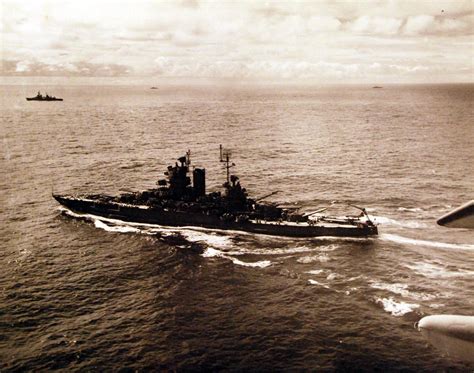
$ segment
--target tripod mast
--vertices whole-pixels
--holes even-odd
[[[223,149],[222,145],[220,145],[220,162],[224,162],[225,163],[227,184],[230,185],[230,168],[235,166],[235,164],[230,162],[231,151],[227,149]]]

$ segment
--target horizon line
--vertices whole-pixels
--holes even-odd
[[[10,76],[5,76],[0,75],[0,85],[23,85],[30,80],[31,84],[46,85],[50,84],[55,85],[81,85],[85,83],[93,85],[148,85],[152,86],[161,82],[166,84],[181,83],[185,80],[187,84],[214,84],[231,83],[235,85],[260,85],[264,84],[287,85],[314,85],[327,86],[350,85],[370,85],[374,86],[387,85],[428,85],[451,84],[474,84],[474,79],[465,81],[459,80],[422,81],[418,80],[406,81],[368,79],[366,80],[350,80],[342,82],[337,80],[332,81],[328,80],[323,81],[315,79],[291,79],[259,78],[213,77],[164,77],[142,76],[118,76],[114,77],[110,76]],[[150,83],[145,81],[150,79]]]

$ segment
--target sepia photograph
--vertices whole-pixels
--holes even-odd
[[[0,372],[402,372],[474,372],[474,0],[80,0],[0,0],[0,298]]]

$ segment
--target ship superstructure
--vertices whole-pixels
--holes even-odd
[[[165,178],[158,180],[156,188],[140,192],[126,193],[116,196],[99,194],[81,196],[53,195],[58,202],[76,212],[85,213],[132,222],[170,226],[193,226],[213,229],[236,230],[274,235],[301,237],[330,236],[368,236],[377,234],[377,229],[364,209],[360,208],[359,215],[353,216],[333,217],[321,214],[324,208],[311,213],[300,213],[280,207],[275,204],[260,202],[265,198],[276,193],[272,192],[263,197],[255,199],[249,197],[246,189],[241,186],[239,178],[229,172],[234,165],[230,160],[231,153],[220,146],[220,161],[224,164],[226,171],[226,180],[223,185],[223,192],[206,193],[206,172],[204,168],[194,167],[191,172],[191,159],[189,151],[166,169]]]

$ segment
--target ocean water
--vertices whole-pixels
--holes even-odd
[[[147,86],[1,86],[0,229],[0,371],[10,371],[62,369],[66,371],[108,370],[351,371],[472,371],[473,367],[442,354],[429,344],[413,326],[424,315],[447,313],[474,315],[474,231],[436,226],[436,218],[473,198],[474,130],[474,85],[439,85],[385,86],[382,90],[364,86],[317,86],[167,85],[151,91]],[[207,167],[208,191],[220,189],[226,173],[218,161],[219,143],[233,150],[234,171],[253,197],[282,190],[268,200],[310,211],[338,200],[365,206],[379,225],[379,237],[364,239],[321,238],[317,239],[280,238],[242,233],[136,225],[61,211],[51,193],[118,192],[151,188],[168,165],[190,148],[194,165]],[[38,88],[65,99],[61,102],[26,102],[25,96],[34,96]]]

